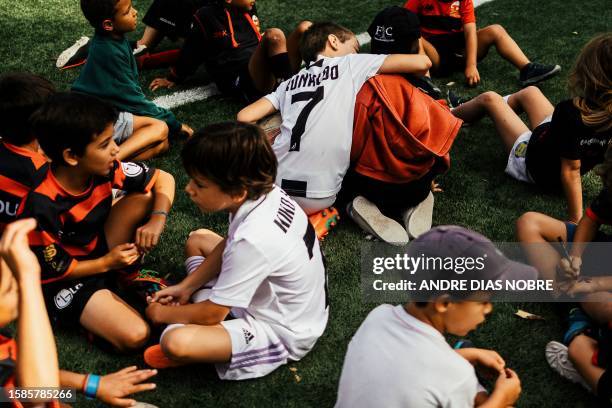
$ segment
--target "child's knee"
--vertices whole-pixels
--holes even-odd
[[[221,238],[217,234],[212,231],[205,229],[198,229],[190,233],[185,246],[185,255],[189,257],[190,256],[201,255],[205,256],[204,253],[207,252],[210,247],[214,247],[219,242]]]
[[[169,133],[169,129],[166,123],[162,121],[156,121],[156,122],[152,124],[152,126],[159,142],[166,142],[168,141]]]
[[[495,40],[501,39],[502,38],[508,36],[508,34],[504,27],[499,24],[494,24],[489,26],[488,26],[483,29],[489,37]]]
[[[505,103],[502,96],[497,93],[493,91],[487,91],[476,97],[479,102],[480,103],[485,106],[489,106],[502,103]]]
[[[516,221],[516,234],[519,239],[524,236],[536,233],[539,233],[538,220],[539,214],[535,212],[527,212],[520,216]]]
[[[187,337],[186,333],[180,329],[174,329],[164,335],[160,344],[163,351],[166,356],[170,358],[179,360],[188,356],[191,339]]]
[[[137,350],[143,347],[147,342],[150,336],[150,329],[145,321],[141,320],[140,322],[136,323],[131,323],[129,328],[126,328],[126,332],[122,333],[122,334],[118,340],[118,346],[121,351],[130,351]]]
[[[271,28],[265,30],[264,38],[268,45],[276,46],[285,45],[286,41],[285,35],[283,31],[277,28]]]
[[[523,89],[518,92],[521,96],[528,98],[538,97],[543,94],[541,90],[537,87],[532,85],[527,87]]]

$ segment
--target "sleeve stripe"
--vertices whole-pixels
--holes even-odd
[[[146,186],[144,190],[145,193],[147,193],[151,191],[153,187],[159,176],[160,171],[159,169],[155,169],[155,171],[149,182]]]
[[[596,213],[590,207],[586,209],[585,215],[593,221],[601,225],[602,224],[610,224],[599,217],[598,217]]]

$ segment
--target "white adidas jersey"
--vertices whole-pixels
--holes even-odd
[[[281,134],[276,138],[273,147],[279,163],[276,183],[293,196],[313,198],[323,198],[332,196],[340,190],[342,180],[349,166],[353,127],[354,109],[357,94],[364,83],[377,73],[387,55],[353,54],[336,58],[322,57],[280,85],[277,90],[265,97],[280,111],[282,117]]]
[[[246,201],[231,219],[222,260],[222,269],[212,290],[211,301],[218,304],[232,307],[232,315],[242,318],[246,312],[257,320],[267,323],[282,340],[292,359],[299,360],[309,351],[325,329],[328,318],[326,275],[321,252],[314,230],[303,211],[283,190],[276,186],[271,192],[257,200]]]

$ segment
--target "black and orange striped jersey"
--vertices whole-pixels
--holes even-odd
[[[5,225],[15,220],[19,204],[28,193],[42,182],[48,170],[48,163],[46,159],[42,154],[17,146],[4,142],[0,142],[0,235],[4,229]]]
[[[48,283],[62,279],[69,275],[79,261],[98,258],[106,254],[108,250],[104,233],[104,225],[110,213],[112,204],[112,189],[119,189],[128,192],[150,192],[157,178],[159,171],[142,163],[121,162],[117,161],[108,176],[94,176],[88,189],[77,195],[67,192],[60,184],[51,170],[39,186],[26,196],[19,210],[19,218],[34,217],[38,222],[37,229],[29,235],[30,245],[42,267],[42,284]]]

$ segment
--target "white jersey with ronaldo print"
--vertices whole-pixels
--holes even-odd
[[[322,57],[280,85],[277,90],[266,97],[281,114],[282,118],[281,133],[274,142],[273,149],[279,161],[277,183],[292,196],[312,198],[323,198],[332,196],[340,190],[342,180],[349,166],[353,127],[354,109],[357,94],[364,83],[378,72],[387,55],[353,54],[334,58]]]
[[[231,219],[222,260],[222,268],[211,294],[210,301],[217,304],[231,307],[233,316],[252,319],[266,325],[278,336],[287,351],[289,360],[299,360],[309,352],[326,327],[328,316],[326,275],[319,243],[304,211],[283,191],[276,185],[272,191],[258,199],[245,202]],[[266,362],[266,355],[260,356],[262,364]]]

